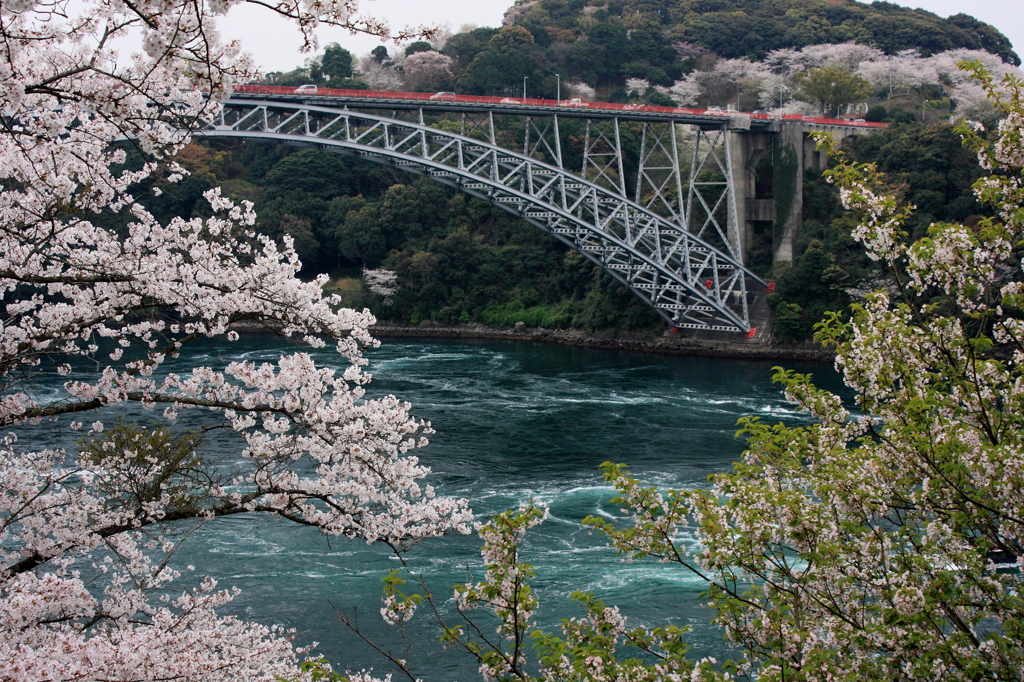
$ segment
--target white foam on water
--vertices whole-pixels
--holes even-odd
[[[642,565],[638,563],[621,565],[613,572],[593,581],[592,585],[595,590],[611,591],[646,583],[652,583],[656,582],[687,586],[706,584],[705,580],[696,574],[682,566],[670,563],[664,564],[646,562]]]

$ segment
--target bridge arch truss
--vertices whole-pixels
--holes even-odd
[[[377,114],[325,106],[246,99],[227,99],[218,120],[196,132],[201,136],[272,140],[313,145],[326,150],[354,155],[421,174],[498,205],[552,235],[585,255],[651,306],[673,327],[722,331],[747,331],[750,327],[749,305],[754,291],[763,291],[764,282],[745,268],[739,260],[665,218],[611,190],[528,155],[499,147],[491,142]]]

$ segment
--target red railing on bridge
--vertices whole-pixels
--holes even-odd
[[[249,94],[264,94],[281,96],[324,97],[340,97],[362,99],[408,100],[453,102],[515,106],[550,107],[556,109],[586,109],[620,111],[632,111],[717,117],[727,117],[733,114],[743,113],[756,120],[773,120],[771,114],[648,105],[582,101],[577,99],[568,99],[559,101],[533,98],[460,95],[452,93],[429,93],[325,88],[317,86],[316,92],[311,90],[305,92],[290,86],[242,85],[235,87],[235,92]],[[783,115],[782,120],[824,125],[835,125],[874,128],[886,128],[886,124],[860,120],[836,119],[795,115]]]

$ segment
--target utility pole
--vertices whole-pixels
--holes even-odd
[[[891,54],[888,57],[889,67],[888,71],[889,81],[889,98],[891,101],[893,92],[892,75],[892,62],[893,58]]]

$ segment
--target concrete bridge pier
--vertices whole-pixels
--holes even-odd
[[[802,224],[803,182],[806,169],[810,169],[820,173],[828,167],[828,157],[826,153],[817,149],[815,140],[810,135],[817,132],[827,133],[838,143],[849,137],[871,133],[875,130],[798,121],[782,121],[773,152],[774,233],[773,238],[773,261],[792,261],[794,257],[794,243],[797,231]]]
[[[730,218],[729,233],[738,245],[745,263],[749,254],[755,231],[755,222],[773,222],[775,218],[775,204],[774,199],[759,197],[757,191],[757,166],[766,153],[771,154],[776,133],[771,131],[759,131],[730,129],[728,142],[730,159],[729,164],[734,196],[735,212]]]
[[[773,262],[793,260],[793,246],[797,229],[802,223],[802,208],[803,174],[805,166],[805,135],[802,124],[795,125],[782,125],[773,154],[773,183],[775,218],[773,236]]]

